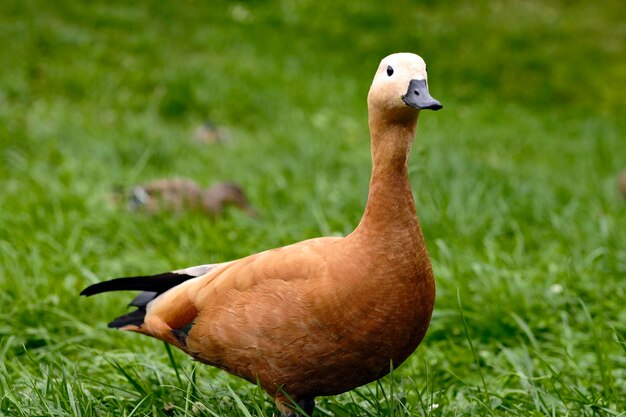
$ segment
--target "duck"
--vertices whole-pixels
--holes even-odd
[[[240,259],[191,267],[154,275],[119,278],[94,284],[84,289],[80,294],[86,296],[112,291],[142,291],[130,303],[134,310],[113,320],[108,326],[157,338],[178,348],[199,362],[216,367],[260,386],[272,397],[282,417],[313,414],[316,397],[337,395],[381,378],[404,362],[423,340],[430,322],[435,302],[435,281],[414,201],[408,175],[408,160],[421,110],[440,110],[442,106],[429,92],[425,61],[414,53],[395,53],[383,58],[377,69],[367,97],[371,146],[372,168],[366,205],[361,220],[352,232],[343,237],[319,237],[250,255]]]
[[[221,215],[227,205],[233,205],[252,216],[257,216],[257,213],[251,205],[242,187],[238,183],[225,181],[216,183],[210,187],[205,189],[193,180],[185,178],[169,178],[155,180],[131,187],[128,197],[128,207],[132,210],[143,210],[152,214],[163,211],[180,212],[184,210],[198,210],[210,216]]]

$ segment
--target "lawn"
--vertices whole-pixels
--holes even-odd
[[[626,10],[621,1],[459,1],[338,2],[294,1],[70,1],[2,0],[0,8],[0,416],[269,416],[276,411],[270,399],[254,386],[216,369],[202,366],[146,337],[107,329],[105,323],[123,312],[131,294],[112,294],[86,299],[77,295],[88,284],[117,276],[145,274],[241,257],[254,252],[321,235],[347,235],[359,221],[365,202],[370,171],[366,94],[379,59],[394,51],[415,51],[428,61],[430,92],[445,105],[443,111],[422,113],[410,162],[411,183],[437,281],[437,302],[428,334],[416,352],[389,377],[346,394],[319,400],[316,416],[626,416],[626,202],[616,191],[616,177],[626,166],[626,119],[623,114],[626,88]],[[256,219],[234,209],[215,219],[197,213],[148,215],[128,211],[110,201],[114,188],[170,176],[189,177],[207,186],[223,179],[241,183],[259,215]],[[194,129],[208,119],[229,132],[230,140],[220,145],[195,141]]]

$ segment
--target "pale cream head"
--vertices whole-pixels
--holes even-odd
[[[428,90],[426,64],[420,56],[410,53],[395,53],[384,58],[378,68],[368,94],[368,103],[370,111],[375,110],[385,113],[389,112],[412,113],[424,109],[439,110],[442,106],[438,101],[431,97]]]

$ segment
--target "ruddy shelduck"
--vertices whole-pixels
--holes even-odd
[[[428,328],[435,300],[434,277],[416,212],[408,175],[408,159],[420,112],[424,109],[438,110],[443,106],[429,94],[425,61],[412,53],[396,53],[381,60],[368,95],[369,124],[373,165],[367,202],[361,222],[347,237],[321,237],[266,251],[229,262],[198,266],[151,276],[121,278],[92,285],[80,293],[87,296],[108,291],[143,290],[130,304],[135,310],[112,321],[109,327],[145,334],[174,345],[198,361],[220,368],[261,386],[274,399],[282,416],[296,416],[295,403],[309,415],[314,410],[315,397],[339,394],[380,378],[399,365],[417,348]]]

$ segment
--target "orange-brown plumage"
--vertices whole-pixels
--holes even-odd
[[[172,343],[199,361],[218,367],[254,383],[259,382],[274,399],[284,416],[292,412],[284,392],[311,413],[315,396],[339,394],[388,374],[391,365],[398,366],[414,351],[424,336],[431,317],[435,295],[434,279],[416,212],[409,182],[407,163],[420,109],[442,107],[429,95],[425,82],[425,65],[419,56],[411,54],[393,54],[381,62],[368,97],[373,165],[368,201],[362,220],[353,232],[344,238],[328,237],[313,239],[256,254],[231,262],[194,268],[171,273],[186,280],[168,289],[150,287],[156,280],[146,277],[146,291],[156,291],[149,302],[139,301],[135,303],[146,315],[122,316],[123,329],[146,334]],[[87,295],[118,289],[135,289],[141,283],[120,280],[93,285],[83,292]]]

